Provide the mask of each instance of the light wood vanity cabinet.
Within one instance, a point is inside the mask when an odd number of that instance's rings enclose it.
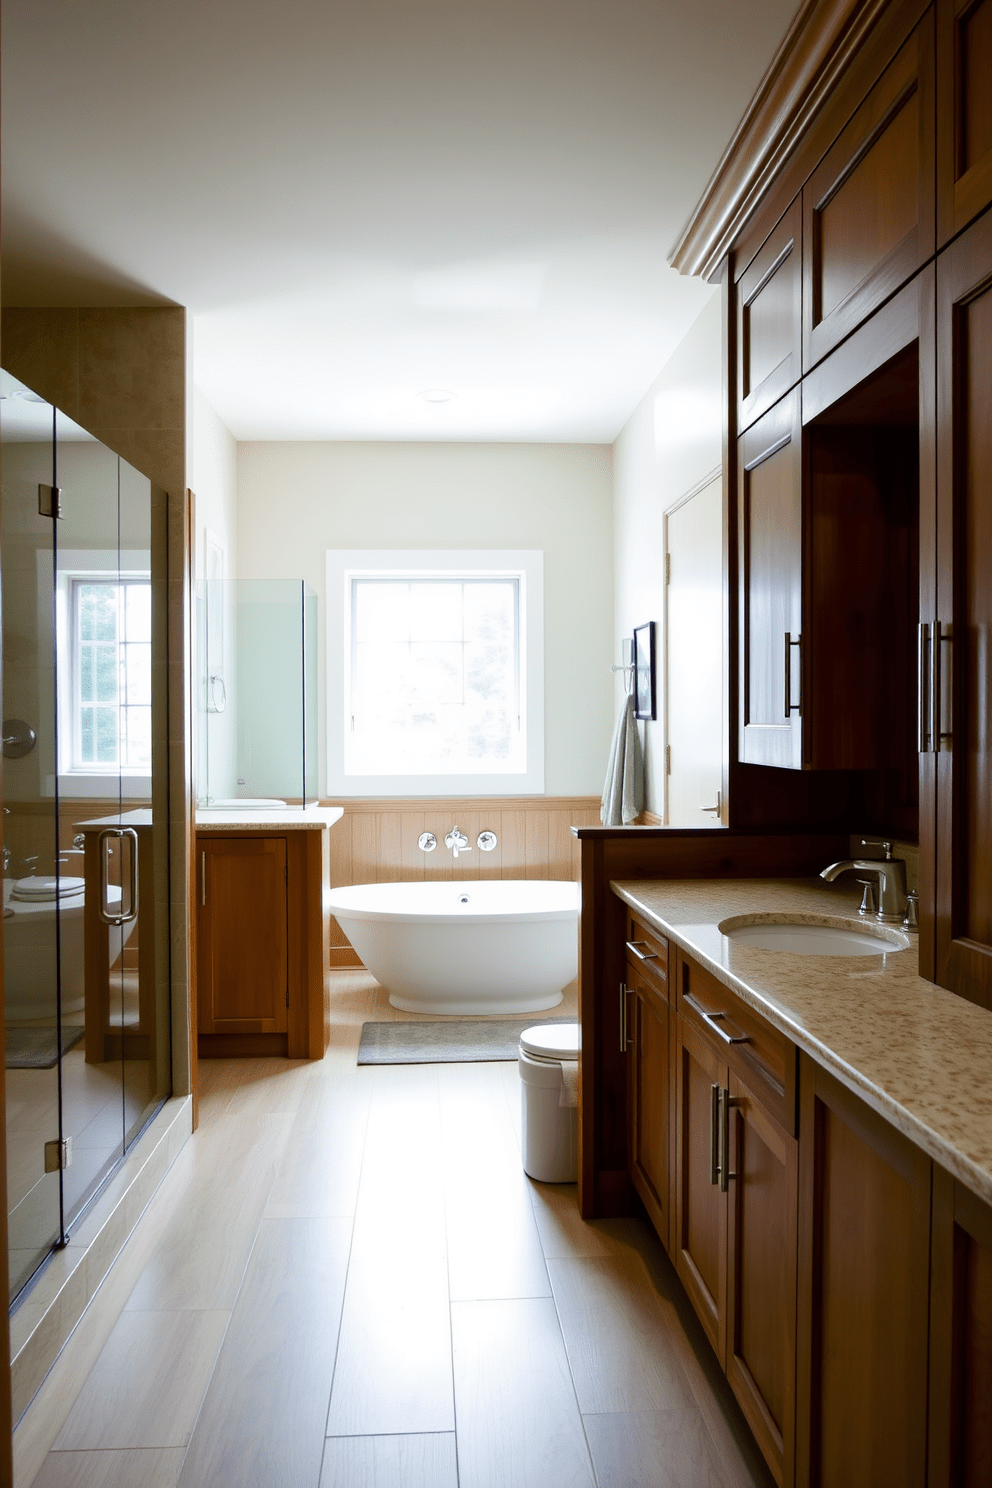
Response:
[[[778,1484],[793,1484],[795,1455],[797,1142],[795,1135],[796,1095],[796,1052],[792,1044],[688,957],[677,951],[675,1224],[671,1252],[677,1270]]]
[[[325,986],[329,965],[329,929],[322,902],[328,866],[327,832],[322,830],[236,831],[198,829],[196,836],[196,958],[199,1057],[282,1056],[321,1059],[325,1046]]]
[[[621,1042],[629,1060],[629,1167],[631,1180],[666,1250],[669,1245],[670,1211],[671,1087],[670,1008],[668,974],[669,948],[667,940],[630,914],[627,925],[625,981],[621,989]]]

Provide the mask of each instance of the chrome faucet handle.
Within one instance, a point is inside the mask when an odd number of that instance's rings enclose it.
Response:
[[[451,831],[445,837],[445,845],[453,851],[453,855],[456,859],[459,853],[471,851],[468,837],[455,825]]]
[[[437,846],[437,838],[432,832],[426,831],[418,837],[418,848],[425,853],[435,850]]]
[[[876,913],[877,908],[875,894],[875,883],[868,879],[858,879],[859,884],[863,886],[863,895],[861,904],[858,913],[863,916]]]
[[[910,931],[919,931],[919,898],[917,890],[913,890],[907,894],[906,909],[906,914],[901,927]]]

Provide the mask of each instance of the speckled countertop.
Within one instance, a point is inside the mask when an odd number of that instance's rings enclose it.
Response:
[[[262,808],[229,808],[225,809],[197,808],[195,815],[195,825],[198,830],[222,831],[265,830],[306,830],[320,829],[334,825],[344,815],[342,807],[313,807],[302,808],[281,806]]]
[[[669,937],[985,1201],[992,1204],[992,1014],[918,976],[917,944],[879,956],[825,957],[762,950],[732,941],[717,928],[725,919],[772,912],[857,920],[858,893],[845,883],[793,880],[619,881],[611,887],[632,908]]]

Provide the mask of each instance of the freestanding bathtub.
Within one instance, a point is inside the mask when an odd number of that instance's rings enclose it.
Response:
[[[388,990],[390,1003],[403,1011],[457,1015],[541,1012],[558,1004],[578,969],[578,885],[572,882],[509,880],[378,883],[333,889],[325,902],[369,972]]]

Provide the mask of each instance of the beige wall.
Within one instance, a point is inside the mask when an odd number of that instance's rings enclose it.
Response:
[[[209,530],[223,548],[225,560],[224,642],[224,681],[227,692],[227,705],[223,713],[203,714],[203,677],[194,675],[194,723],[196,738],[197,789],[201,794],[208,779],[212,796],[228,797],[236,794],[236,617],[233,580],[237,570],[237,443],[200,390],[194,386],[191,399],[191,487],[195,496],[195,595],[198,617],[203,618],[206,534]]]
[[[612,687],[610,672],[613,603],[611,449],[599,445],[247,443],[238,446],[238,578],[304,579],[319,595],[321,643],[319,663],[320,791],[325,792],[324,599],[327,548],[511,548],[544,550],[545,632],[545,791],[548,796],[600,794],[611,729]]]
[[[657,720],[640,724],[645,751],[646,809],[661,815],[664,809],[664,750],[665,732],[661,670],[664,651],[664,512],[722,464],[721,364],[721,301],[716,291],[688,332],[620,434],[614,446],[614,538],[615,656],[619,661],[621,638],[631,636],[633,627],[655,620],[659,676]],[[619,708],[622,692],[618,673],[614,705]]]

